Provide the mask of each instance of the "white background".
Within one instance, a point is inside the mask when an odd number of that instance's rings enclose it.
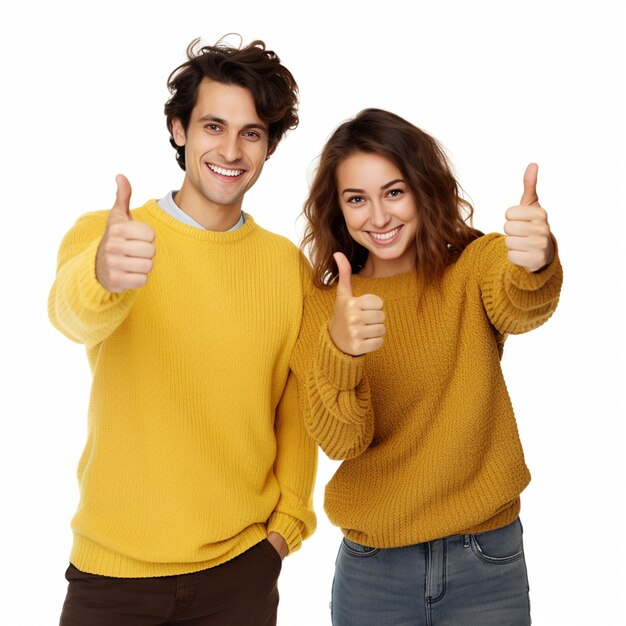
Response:
[[[544,327],[507,342],[503,363],[533,480],[521,499],[534,626],[609,626],[626,623],[619,577],[626,539],[623,513],[624,463],[623,345],[618,343],[624,318],[623,299],[624,161],[619,161],[618,141],[624,148],[624,126],[618,132],[625,67],[618,42],[626,36],[617,1],[436,2],[224,2],[122,2],[60,2],[24,2],[3,13],[0,28],[2,234],[1,239],[0,498],[0,623],[4,626],[56,625],[65,591],[64,573],[71,543],[69,524],[77,502],[75,468],[84,443],[89,374],[83,348],[62,337],[48,322],[46,306],[60,240],[81,213],[112,206],[115,173],[124,172],[133,184],[133,207],[178,187],[182,178],[169,143],[162,111],[168,73],[184,60],[185,46],[198,35],[211,44],[227,32],[240,32],[246,42],[259,37],[277,52],[301,86],[301,126],[283,141],[243,205],[260,224],[299,242],[301,222],[297,222],[317,155],[334,126],[368,106],[394,110],[439,139],[448,150],[462,185],[476,207],[475,225],[485,232],[502,230],[505,209],[519,201],[523,170],[529,161],[539,162],[539,194],[559,243],[566,278],[558,311]],[[322,509],[323,487],[336,467],[322,453],[315,498],[319,519],[319,531],[285,562],[281,579],[280,626],[329,625],[328,601],[339,531],[329,524]]]

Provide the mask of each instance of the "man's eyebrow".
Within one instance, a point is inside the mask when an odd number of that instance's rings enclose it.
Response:
[[[381,190],[384,190],[388,188],[397,183],[404,183],[406,182],[402,179],[394,179],[381,187]],[[364,189],[347,188],[342,191],[342,194],[347,192],[356,193],[365,193]]]
[[[228,121],[224,119],[218,117],[211,114],[208,114],[199,118],[199,122],[214,122],[228,127]],[[244,129],[256,129],[268,132],[267,126],[261,123],[255,122],[251,122],[243,126]]]

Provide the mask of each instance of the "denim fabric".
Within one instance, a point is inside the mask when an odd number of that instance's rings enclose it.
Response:
[[[343,538],[338,554],[333,584],[331,609],[333,626],[527,626],[531,623],[527,573],[523,550],[522,527],[519,519],[507,526],[493,531],[471,535],[457,535],[425,543],[390,549],[370,548]]]

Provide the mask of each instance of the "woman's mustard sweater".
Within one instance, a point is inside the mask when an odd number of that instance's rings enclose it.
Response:
[[[474,240],[446,271],[440,285],[425,287],[418,271],[379,279],[353,278],[354,296],[373,292],[384,300],[386,331],[381,349],[357,358],[342,353],[334,346],[327,330],[336,297],[336,289],[314,290],[306,300],[303,326],[293,360],[304,402],[307,428],[330,458],[343,460],[325,491],[325,509],[331,521],[350,539],[367,546],[389,548],[437,539],[453,534],[485,531],[509,524],[519,514],[521,492],[530,480],[517,430],[516,422],[500,365],[503,343],[508,333],[524,333],[544,323],[556,309],[563,275],[558,257],[540,273],[530,273],[508,261],[503,236],[492,233]]]

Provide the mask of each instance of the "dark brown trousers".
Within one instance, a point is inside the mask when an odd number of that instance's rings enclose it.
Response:
[[[282,563],[279,555],[268,541],[264,540],[236,558],[213,568],[189,574],[150,578],[119,578],[83,573],[71,564],[67,571],[68,589],[60,621],[61,626],[275,626],[279,596],[277,582]]]

